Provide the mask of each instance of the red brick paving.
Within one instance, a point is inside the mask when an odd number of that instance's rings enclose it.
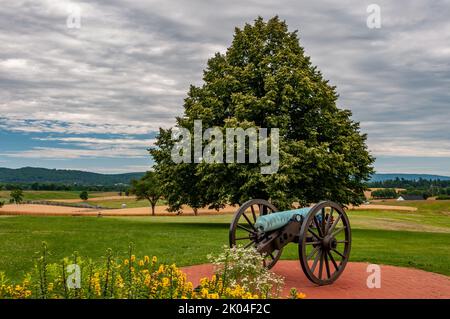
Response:
[[[298,261],[279,261],[273,269],[273,271],[285,277],[285,288],[283,292],[284,297],[288,295],[290,288],[295,287],[301,292],[306,293],[307,298],[315,299],[319,298],[324,299],[361,299],[359,298],[382,299],[392,298],[395,299],[404,298],[409,299],[450,298],[450,277],[416,269],[384,265],[380,265],[381,269],[381,288],[368,288],[366,283],[367,279],[370,274],[366,270],[369,263],[352,262],[347,264],[346,268],[341,276],[336,282],[331,285],[325,286],[317,286],[308,281],[302,271]],[[197,285],[201,278],[211,276],[213,269],[212,265],[207,264],[185,267],[182,269],[187,273],[188,279]]]

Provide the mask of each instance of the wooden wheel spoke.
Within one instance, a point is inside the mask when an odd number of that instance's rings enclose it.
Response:
[[[331,226],[328,232],[328,233],[332,233],[336,226],[340,220],[341,219],[341,215],[339,213],[338,216],[334,222]]]
[[[322,242],[318,241],[313,241],[309,242],[306,242],[305,245],[314,245],[314,244],[318,245]]]
[[[316,267],[320,257],[321,257],[321,251],[319,248],[319,252],[315,258],[313,264],[311,268],[311,271],[313,274]]]
[[[308,232],[309,232],[320,241],[322,238],[314,232],[310,229],[312,228],[308,228]]]
[[[316,252],[320,250],[320,246],[318,246],[314,248],[307,257],[307,260],[311,259],[315,254]]]
[[[332,252],[328,252],[328,255],[334,266],[337,271],[339,268],[339,267],[336,262],[334,258],[331,253]]]
[[[254,242],[252,241],[250,242],[244,246],[244,249],[248,248],[254,244]]]
[[[265,205],[261,204],[257,205],[259,206],[259,212],[260,216],[265,215],[267,212],[267,207]]]
[[[324,260],[324,252],[325,251],[321,250],[320,259],[319,274],[318,273],[319,279],[322,279],[323,266]]]
[[[235,225],[239,228],[244,230],[250,233],[255,234],[255,232],[239,224]]]
[[[331,276],[330,271],[330,267],[329,265],[327,253],[325,253],[324,256],[325,264],[326,268],[327,278],[330,278]]]
[[[325,208],[322,208],[321,210],[321,214],[322,218],[321,221],[322,229],[321,227],[322,231],[322,237],[324,237],[326,233],[325,232]]]
[[[250,206],[254,222],[256,223],[256,219],[257,219],[255,211],[253,205]]]
[[[350,241],[346,240],[340,240],[335,242],[339,243],[347,243]]]
[[[247,222],[256,233],[256,229],[244,212],[243,211],[242,215],[245,219]]]
[[[340,256],[345,259],[345,255],[344,255],[340,252],[335,249],[333,249],[331,250]]]
[[[313,220],[317,230],[318,230],[319,235],[322,239],[323,236],[323,233],[321,228],[317,219],[317,216],[314,216]]]
[[[345,229],[347,228],[345,227],[341,227],[343,228],[340,228],[333,233],[332,234],[331,236],[334,237],[336,237],[337,233],[338,234]]]
[[[332,216],[334,210],[332,207],[330,213],[328,216],[325,228],[325,234],[328,234],[328,232],[330,228],[331,224]]]
[[[237,237],[239,238],[235,238],[235,240],[252,240],[252,241],[254,240],[250,237]]]

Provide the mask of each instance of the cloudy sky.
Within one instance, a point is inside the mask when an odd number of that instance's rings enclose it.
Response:
[[[146,149],[153,144],[156,129],[173,125],[175,116],[182,114],[182,103],[190,83],[200,85],[205,61],[216,52],[224,52],[231,42],[234,28],[253,21],[259,14],[267,19],[277,14],[286,21],[292,31],[298,29],[302,45],[314,62],[340,93],[339,106],[350,109],[369,137],[369,148],[377,158],[376,167],[377,172],[429,173],[450,175],[450,0],[408,1],[408,6],[399,1],[360,0],[330,1],[231,0],[225,1],[123,1],[14,0],[1,2],[0,12],[0,167],[43,166],[41,167],[80,169],[101,172],[145,171],[152,164]],[[367,28],[367,5],[377,3],[381,10],[381,29]],[[81,28],[76,28],[76,20],[68,18],[77,16],[80,11]]]

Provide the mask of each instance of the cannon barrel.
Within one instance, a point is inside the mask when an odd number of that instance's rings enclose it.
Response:
[[[266,215],[262,215],[258,217],[254,225],[257,230],[262,232],[266,232],[278,229],[288,224],[291,219],[296,215],[302,216],[304,219],[311,209],[310,207],[305,207],[307,208],[302,208],[274,213]]]

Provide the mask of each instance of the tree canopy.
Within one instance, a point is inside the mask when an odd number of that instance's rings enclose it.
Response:
[[[149,201],[151,206],[152,211],[152,215],[155,215],[155,207],[162,194],[159,179],[155,172],[149,171],[140,179],[132,181],[132,185],[129,191],[136,196],[137,200],[142,200],[144,199]]]
[[[171,130],[160,129],[155,149],[149,150],[155,162],[155,170],[161,177],[161,185],[169,205],[175,210],[185,204],[195,207],[208,206],[218,208],[228,203],[239,204],[251,198],[269,199],[280,208],[289,208],[293,202],[308,203],[328,199],[345,204],[350,203],[357,204],[363,200],[364,183],[373,171],[372,164],[374,160],[370,155],[365,144],[366,136],[360,132],[359,124],[351,119],[351,111],[336,107],[338,96],[335,87],[330,85],[306,55],[299,43],[297,32],[289,32],[285,22],[275,17],[266,22],[260,17],[251,24],[246,24],[242,29],[236,28],[231,45],[224,54],[218,53],[208,60],[201,87],[191,86],[185,99],[183,116],[176,119],[176,128],[185,128],[192,132],[195,120],[202,120],[203,129],[216,126],[223,128],[251,127],[272,129],[279,128],[279,168],[276,174],[260,174],[261,163],[174,163],[171,157],[171,150],[175,142]]]

